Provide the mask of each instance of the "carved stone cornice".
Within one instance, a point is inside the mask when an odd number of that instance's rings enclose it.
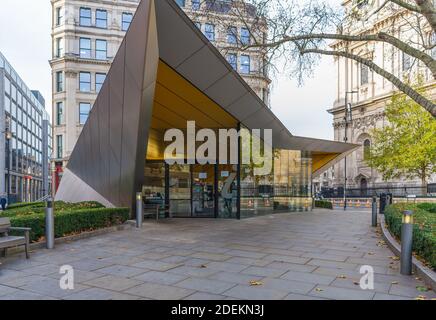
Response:
[[[347,125],[351,128],[358,129],[364,128],[375,127],[376,123],[380,120],[384,120],[382,119],[386,116],[384,111],[380,111],[378,112],[363,116],[354,118],[352,122]],[[334,129],[343,128],[345,128],[345,122],[344,120],[340,120],[333,123],[333,125]]]

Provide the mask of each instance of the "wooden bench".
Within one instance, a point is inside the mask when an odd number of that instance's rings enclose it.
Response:
[[[29,252],[30,234],[31,228],[12,227],[9,218],[0,218],[0,250],[3,249],[5,258],[7,255],[7,249],[10,248],[20,246],[25,246],[26,259],[30,258]],[[10,236],[9,233],[11,231],[17,231],[24,232],[24,237],[20,236]]]
[[[157,221],[158,221],[161,215],[163,214],[164,218],[167,212],[169,212],[169,206],[167,205],[158,204],[148,203],[144,203],[143,207],[144,211],[144,215],[145,217],[150,216],[155,216]]]

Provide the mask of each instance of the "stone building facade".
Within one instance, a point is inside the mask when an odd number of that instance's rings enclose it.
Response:
[[[336,141],[344,141],[345,133],[345,114],[346,94],[348,100],[352,105],[352,122],[348,128],[348,142],[363,145],[360,149],[347,157],[347,187],[364,189],[372,187],[421,185],[421,179],[407,180],[402,178],[389,181],[384,181],[381,174],[368,166],[365,160],[366,154],[370,151],[372,140],[370,132],[374,128],[380,128],[386,125],[385,109],[396,89],[393,84],[368,68],[350,59],[340,57],[334,59],[337,72],[337,86],[336,99],[332,108],[327,111],[333,115],[334,137]],[[401,79],[407,77],[413,81],[419,74],[423,79],[428,96],[434,100],[436,96],[436,82],[428,69],[419,62],[388,44],[380,42],[353,42],[347,43],[338,41],[332,44],[332,49],[338,50],[347,45],[349,50],[353,53],[370,58],[377,64]],[[409,13],[401,9],[393,10],[383,10],[376,14],[371,16],[367,22],[360,24],[354,24],[346,26],[352,35],[367,34],[372,34],[389,29],[395,26],[395,34],[403,40],[407,39],[419,42],[419,39],[413,39],[408,26]],[[356,8],[370,12],[382,4],[382,0],[348,0],[343,2],[344,7],[348,11]],[[344,161],[340,161],[334,168],[334,175],[329,173],[330,178],[327,184],[331,187],[344,186]],[[430,33],[430,28],[424,29],[425,36],[436,41],[436,37]],[[436,49],[427,52],[436,58]],[[429,182],[436,182],[434,176]]]
[[[57,188],[69,158],[117,51],[129,26],[140,0],[52,0],[52,37],[53,57],[51,61],[53,89],[52,105],[53,125],[53,143],[54,187]],[[222,3],[222,6],[214,7],[209,5],[209,1],[186,0],[177,2],[210,40],[223,54],[259,96],[264,101],[269,100],[269,80],[262,53],[260,49],[249,50],[245,53],[235,50],[229,51],[229,39],[233,41],[223,25],[231,25],[237,39],[247,39],[246,33],[241,25],[231,22],[232,16],[229,11],[221,11],[229,1],[213,1],[213,3]],[[255,12],[251,11],[245,21],[255,21]],[[248,41],[254,34],[248,33]]]

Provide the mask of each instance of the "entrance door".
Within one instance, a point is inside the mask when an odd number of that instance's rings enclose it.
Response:
[[[219,196],[218,205],[218,217],[223,218],[236,218],[237,212],[237,165],[218,165],[218,192]]]
[[[214,165],[193,165],[192,168],[192,217],[209,217],[211,218],[215,216],[215,203],[214,199],[215,191],[214,185],[215,179]]]

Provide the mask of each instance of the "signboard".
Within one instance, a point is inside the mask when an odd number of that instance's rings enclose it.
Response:
[[[221,171],[221,177],[229,177],[229,171]]]
[[[203,172],[200,172],[199,175],[199,179],[207,179],[207,173]]]

